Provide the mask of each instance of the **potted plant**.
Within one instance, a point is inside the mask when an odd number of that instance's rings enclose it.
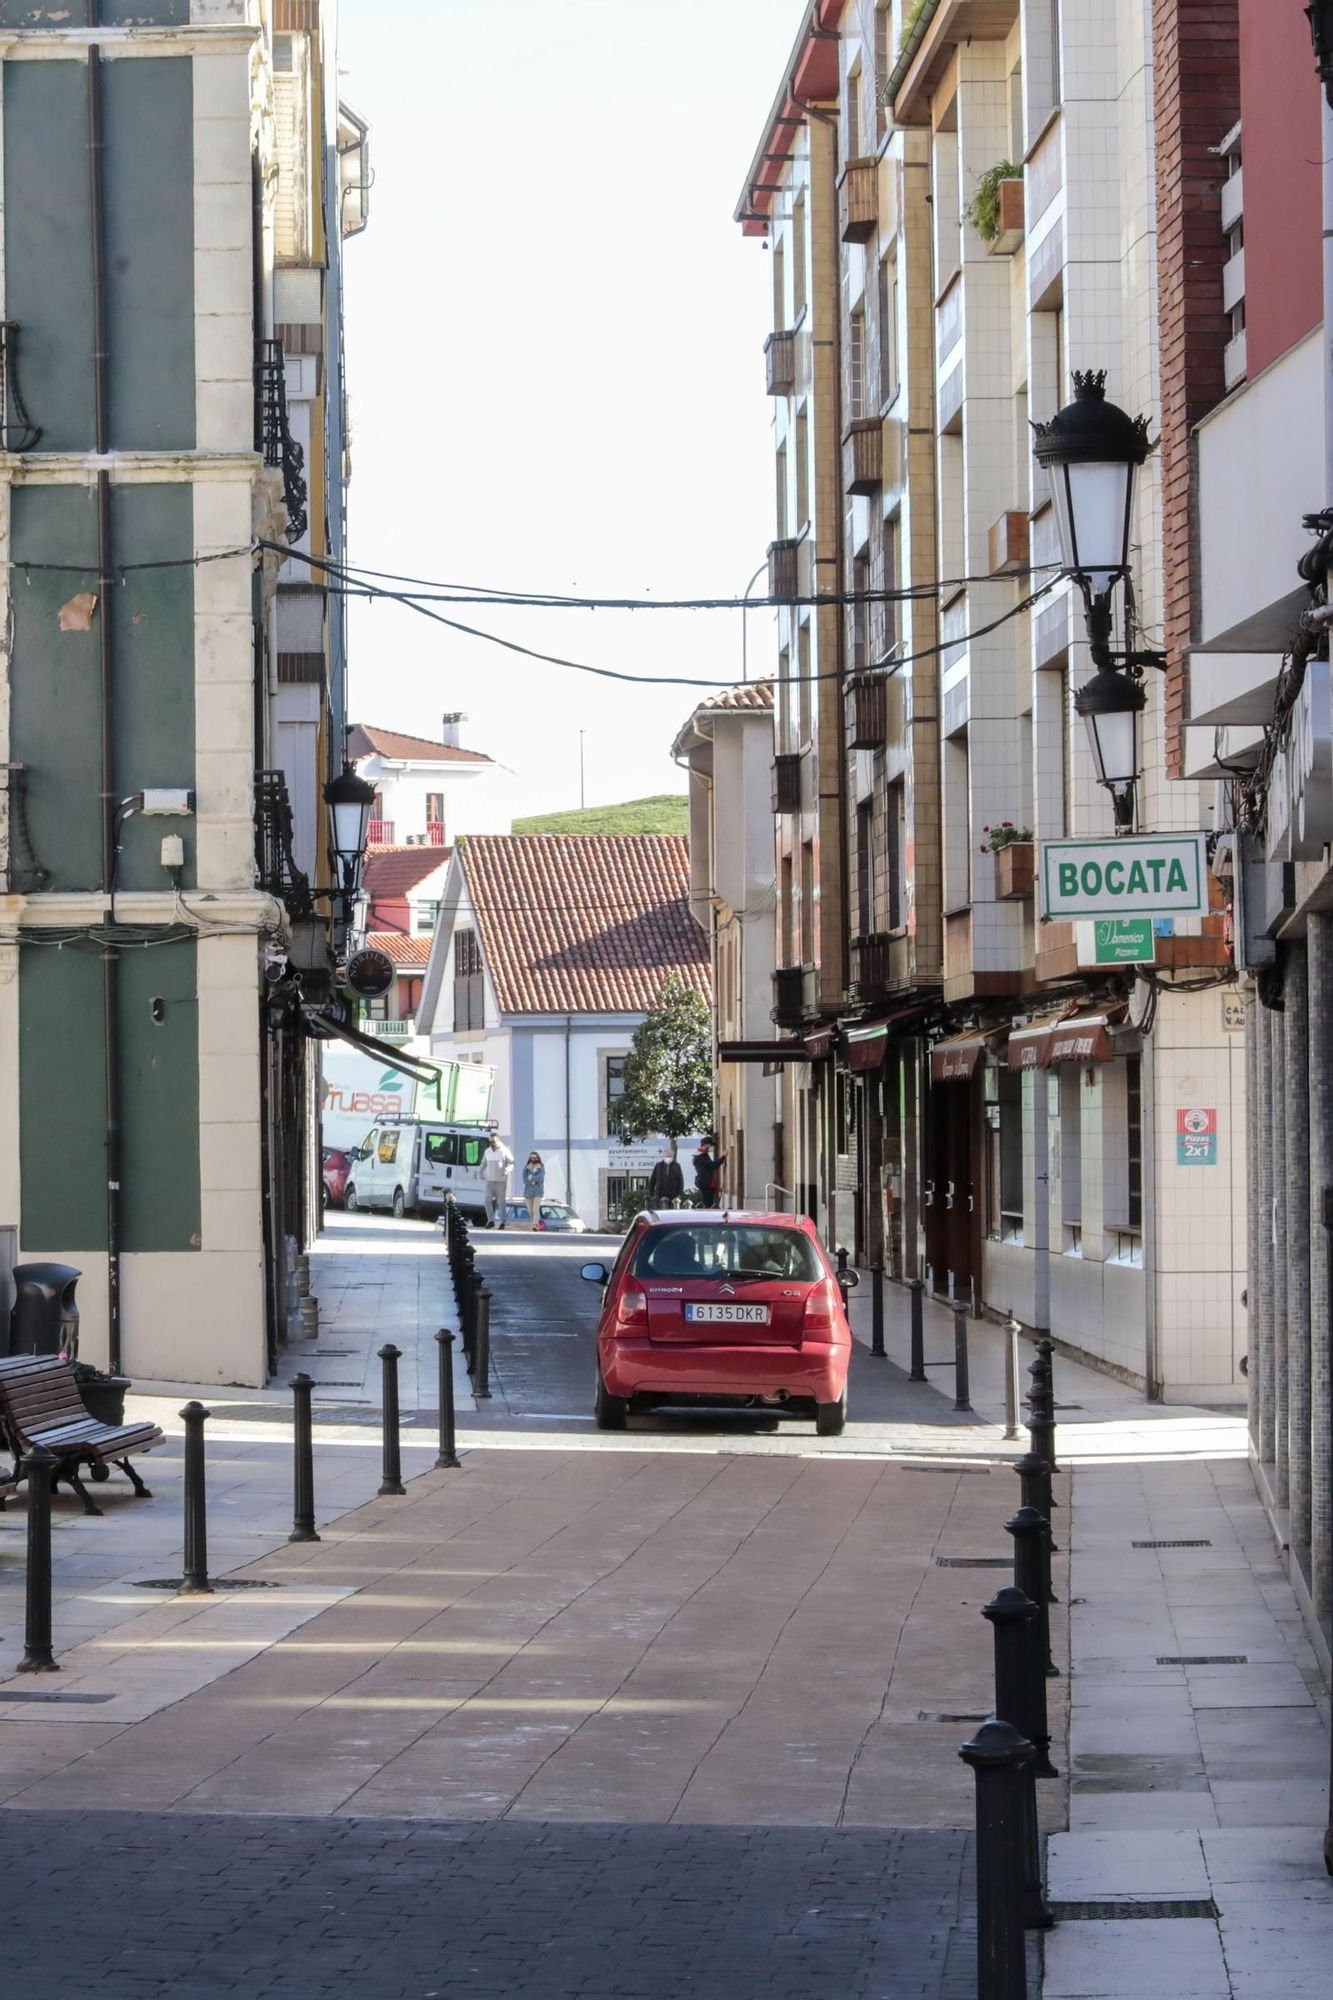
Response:
[[[988,248],[1006,251],[1014,249],[1021,240],[1023,227],[1023,189],[1022,168],[1006,158],[981,176],[964,213]]]
[[[996,895],[1001,900],[1025,898],[1033,895],[1035,857],[1032,830],[1020,827],[1006,819],[998,827],[982,829],[987,836],[979,851],[994,856],[996,863]]]
[[[88,1415],[96,1421],[115,1427],[123,1424],[125,1395],[131,1385],[130,1378],[110,1374],[89,1363],[74,1359],[71,1363],[75,1381]]]

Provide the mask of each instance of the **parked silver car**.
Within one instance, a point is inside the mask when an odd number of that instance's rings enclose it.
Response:
[[[587,1233],[588,1225],[573,1209],[562,1203],[543,1200],[540,1207],[541,1225],[544,1230],[554,1233]],[[529,1215],[526,1201],[509,1201],[506,1210],[507,1226],[529,1227]]]

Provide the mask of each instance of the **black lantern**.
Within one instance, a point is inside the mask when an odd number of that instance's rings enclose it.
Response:
[[[355,895],[365,850],[368,828],[376,794],[373,786],[359,776],[350,764],[345,764],[342,774],[325,785],[323,796],[329,815],[330,844],[340,875],[339,889],[349,898]]]
[[[1146,702],[1142,686],[1128,675],[1105,665],[1073,695],[1075,710],[1085,720],[1099,783],[1111,791],[1117,831],[1128,831],[1133,825],[1134,787],[1138,772],[1139,746],[1139,721]]]
[[[1088,595],[1105,597],[1128,568],[1136,475],[1149,450],[1146,418],[1132,418],[1105,398],[1105,371],[1074,373],[1075,399],[1047,423],[1034,425],[1034,455],[1049,477],[1065,567]]]

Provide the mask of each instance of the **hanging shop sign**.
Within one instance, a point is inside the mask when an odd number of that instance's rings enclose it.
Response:
[[[1016,1029],[1010,1033],[1007,1049],[1007,1065],[1009,1069],[1023,1071],[1047,1067],[1052,1026],[1049,1021],[1038,1026]]]
[[[345,982],[352,992],[363,998],[378,998],[387,993],[394,983],[395,973],[393,963],[385,952],[374,948],[365,948],[353,954],[346,964]]]
[[[1155,936],[1152,919],[1148,917],[1102,919],[1095,923],[1095,963],[1108,965],[1150,963],[1155,959]]]
[[[1111,1060],[1113,1052],[1105,1016],[1073,1017],[1050,1030],[1046,1061],[1049,1067],[1061,1063],[1086,1063]]]
[[[985,1046],[983,1039],[978,1036],[952,1038],[938,1044],[931,1050],[931,1079],[936,1083],[970,1081],[976,1071]]]
[[[1213,1166],[1217,1164],[1218,1131],[1216,1108],[1189,1107],[1177,1109],[1177,1165],[1182,1166]]]
[[[1208,883],[1205,833],[1198,832],[1119,837],[1102,840],[1053,840],[1040,843],[1043,915],[1053,920],[1207,913]]]
[[[1308,661],[1300,691],[1277,746],[1270,775],[1267,802],[1267,858],[1272,861],[1320,860],[1333,835],[1333,722],[1330,711],[1330,667],[1326,661]]]

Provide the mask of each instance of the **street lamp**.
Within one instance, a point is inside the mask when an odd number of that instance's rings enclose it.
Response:
[[[1034,455],[1048,474],[1064,565],[1083,595],[1090,648],[1096,674],[1075,693],[1075,707],[1086,723],[1099,781],[1111,791],[1118,832],[1132,827],[1138,760],[1138,722],[1146,702],[1138,671],[1145,664],[1163,664],[1157,654],[1112,651],[1112,594],[1117,583],[1127,578],[1137,473],[1149,450],[1147,418],[1132,418],[1105,398],[1105,372],[1074,372],[1075,400],[1045,424],[1034,424]]]
[[[338,888],[349,908],[356,893],[365,850],[369,823],[376,794],[373,786],[359,776],[349,762],[338,777],[326,784],[322,795],[328,811],[330,845],[340,877]]]

